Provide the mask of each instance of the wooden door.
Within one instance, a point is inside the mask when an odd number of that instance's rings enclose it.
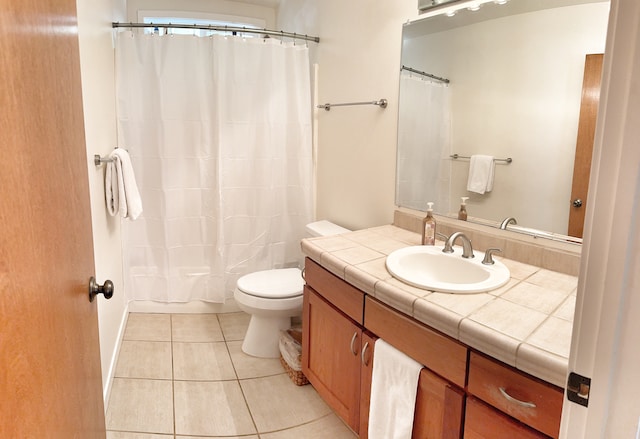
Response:
[[[305,285],[303,309],[303,346],[302,363],[303,373],[325,401],[347,424],[357,434],[359,429],[360,401],[360,354],[362,339],[362,329],[350,319],[327,302],[312,289]]]
[[[586,55],[582,92],[575,157],[568,228],[568,236],[583,237],[583,231],[589,182],[595,131],[600,94],[602,71],[603,54]]]
[[[0,84],[0,146],[2,153],[2,165],[0,169],[0,417],[0,438],[105,438],[96,302],[88,301],[88,282],[94,268],[86,154],[84,134],[75,0],[0,0],[0,66],[2,77]]]
[[[460,439],[462,432],[462,422],[464,407],[464,392],[447,381],[439,377],[424,367],[420,374],[417,392],[412,439]]]

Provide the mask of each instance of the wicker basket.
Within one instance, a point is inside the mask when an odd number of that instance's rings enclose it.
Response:
[[[309,383],[302,371],[301,362],[301,332],[295,328],[281,332],[279,344],[280,350],[280,362],[292,381],[299,386],[305,385]]]
[[[280,361],[283,367],[294,384],[298,386],[302,386],[310,383],[309,382],[305,375],[300,371],[296,371],[291,368],[284,359],[282,355],[280,357]]]

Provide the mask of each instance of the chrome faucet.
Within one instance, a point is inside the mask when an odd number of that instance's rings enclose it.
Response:
[[[517,222],[515,218],[513,217],[506,217],[501,223],[499,227],[500,229],[505,230],[509,224],[517,225]]]
[[[462,241],[463,251],[462,258],[474,258],[473,250],[471,242],[468,237],[461,232],[455,232],[449,237],[445,243],[444,247],[442,251],[446,253],[453,253],[453,246],[458,238]]]

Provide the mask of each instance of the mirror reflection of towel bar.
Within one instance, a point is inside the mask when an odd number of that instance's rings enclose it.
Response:
[[[449,157],[453,159],[463,158],[465,159],[469,159],[472,157],[468,156],[462,156],[457,154],[453,154],[449,156]],[[513,159],[509,157],[508,158],[502,159],[494,159],[494,161],[507,162],[505,163],[509,164],[513,162]]]

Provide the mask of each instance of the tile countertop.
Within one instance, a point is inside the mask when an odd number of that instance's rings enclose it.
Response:
[[[385,267],[386,256],[397,249],[420,244],[420,235],[391,225],[387,225],[333,236],[303,239],[301,244],[303,253],[334,274],[391,307],[452,337],[471,347],[543,380],[565,388],[577,286],[577,277],[548,270],[496,256],[511,271],[511,279],[505,286],[487,293],[467,294],[436,293],[410,286],[392,277]]]

